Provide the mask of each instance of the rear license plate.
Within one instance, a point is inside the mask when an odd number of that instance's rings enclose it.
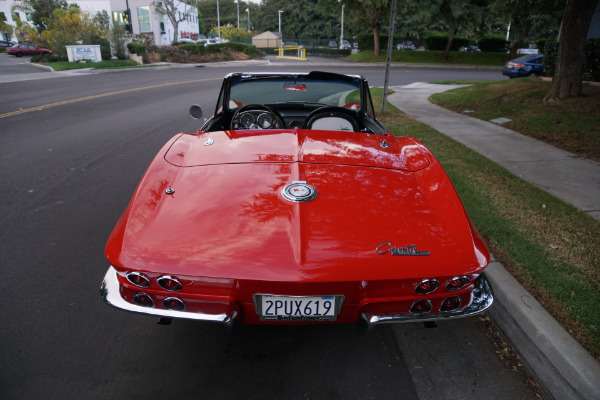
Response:
[[[266,321],[335,321],[341,308],[343,301],[343,296],[290,296],[268,295],[255,295],[254,299],[256,310],[261,320]]]

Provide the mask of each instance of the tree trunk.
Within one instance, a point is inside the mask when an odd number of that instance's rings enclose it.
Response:
[[[449,61],[449,53],[452,46],[453,41],[454,37],[453,36],[449,36],[448,39],[445,49],[443,52],[442,56],[442,60],[445,61]]]
[[[175,21],[171,21],[173,26],[174,32],[173,42],[179,41],[178,40],[178,22],[176,19]]]
[[[380,52],[380,24],[376,24],[372,26],[372,28],[374,36],[374,53],[375,57],[379,56]],[[387,39],[390,40],[390,38]]]
[[[568,0],[564,12],[561,27],[561,31],[556,65],[551,88],[543,101],[561,99],[580,96],[582,92],[582,81],[584,57],[584,48],[587,34],[592,17],[599,0]]]

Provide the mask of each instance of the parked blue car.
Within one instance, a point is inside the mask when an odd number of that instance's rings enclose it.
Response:
[[[527,54],[507,62],[503,68],[502,74],[511,77],[509,78],[534,76],[545,76],[543,68],[543,54]]]

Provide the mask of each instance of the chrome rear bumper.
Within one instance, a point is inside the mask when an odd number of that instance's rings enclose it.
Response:
[[[119,286],[120,286],[115,268],[110,266],[105,276],[100,290],[101,296],[107,303],[114,307],[127,311],[153,315],[164,318],[178,318],[218,322],[222,323],[232,328],[236,321],[237,312],[232,312],[230,316],[224,313],[220,314],[210,314],[191,312],[186,312],[156,308],[144,307],[125,301],[120,294]]]
[[[362,313],[359,323],[359,332],[366,333],[373,327],[378,324],[389,323],[416,322],[424,322],[435,321],[452,318],[458,318],[472,316],[480,313],[486,310],[492,305],[494,298],[491,285],[483,273],[477,279],[472,293],[473,297],[471,304],[463,309],[455,312],[416,314],[380,315],[371,315],[366,313]]]

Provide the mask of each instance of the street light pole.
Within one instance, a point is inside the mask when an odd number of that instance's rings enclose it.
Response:
[[[339,48],[342,49],[342,45],[344,34],[344,12],[345,4],[342,4],[341,19],[341,30],[340,43]]]
[[[246,8],[247,13],[248,17],[248,32],[250,32],[250,12],[249,8]]]
[[[279,31],[280,35],[282,33],[281,26],[281,13],[285,12],[283,10],[279,10],[278,12],[279,20]]]
[[[218,29],[218,34],[219,40],[221,37],[220,22],[219,5],[219,0],[217,0],[217,11]]]
[[[240,26],[239,11],[239,0],[235,0],[235,2],[237,6],[237,28],[241,27]]]

